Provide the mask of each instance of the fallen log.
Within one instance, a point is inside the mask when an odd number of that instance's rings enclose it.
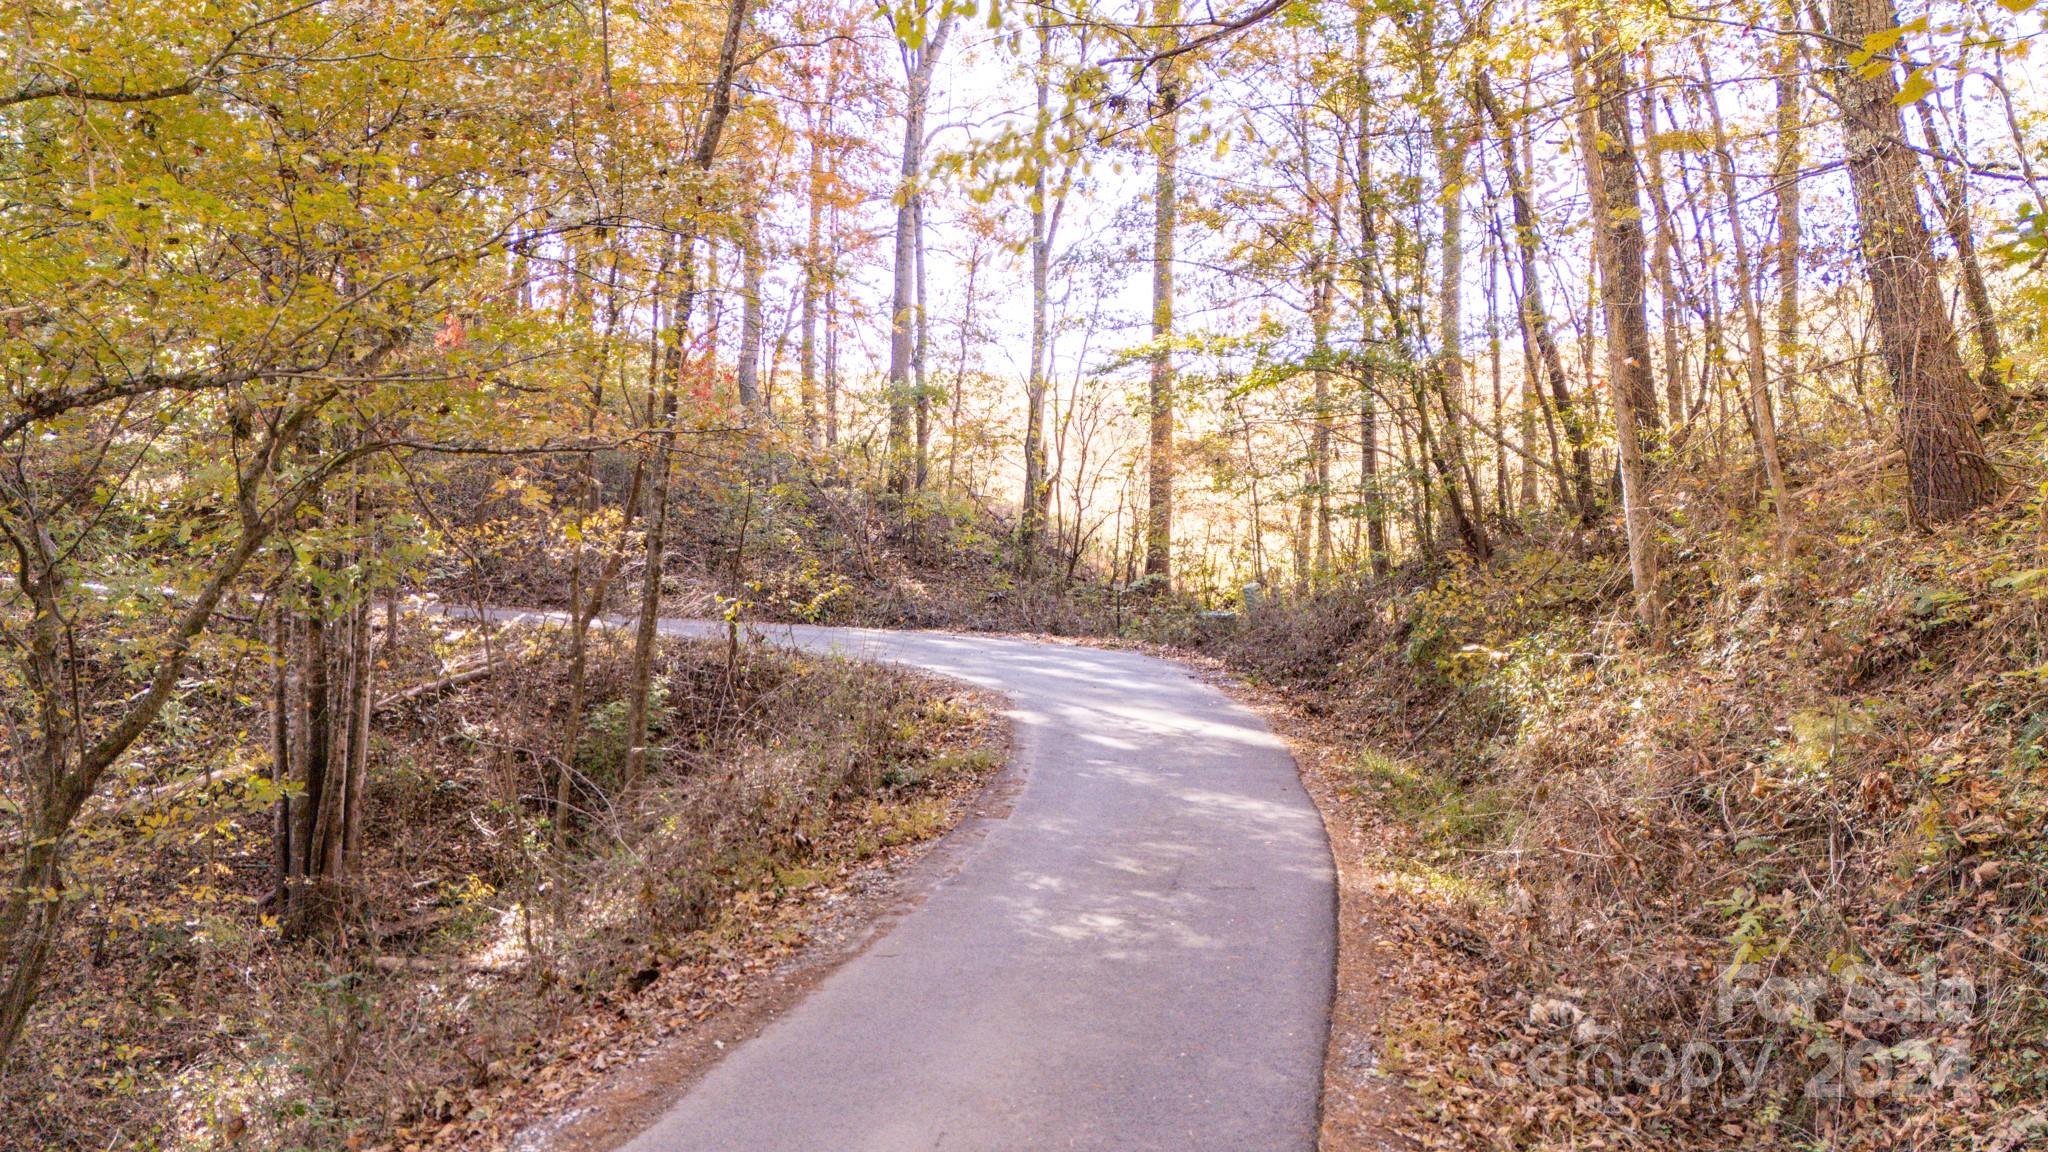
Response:
[[[439,679],[411,687],[380,699],[374,704],[374,710],[380,712],[415,699],[432,695],[486,678],[506,668],[512,662],[503,659],[453,672]]]

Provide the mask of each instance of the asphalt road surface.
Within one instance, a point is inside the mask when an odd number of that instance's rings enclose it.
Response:
[[[934,633],[766,627],[769,641],[906,665],[998,691],[1011,701],[1014,767],[1023,781],[1008,817],[989,827],[956,870],[889,931],[760,1033],[722,1058],[656,1125],[627,1146],[629,1152],[884,1152],[1059,1149],[1284,1152],[1313,1149],[1334,973],[1336,885],[1325,835],[1286,748],[1255,715],[1177,664],[1147,656],[1010,639]],[[675,620],[666,631],[703,635],[706,625]]]

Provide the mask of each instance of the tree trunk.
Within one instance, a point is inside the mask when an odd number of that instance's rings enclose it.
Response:
[[[1593,237],[1607,331],[1607,347],[1625,528],[1638,617],[1653,646],[1663,644],[1663,607],[1649,498],[1649,472],[1639,414],[1656,411],[1657,395],[1648,369],[1650,356],[1643,291],[1643,239],[1621,56],[1612,44],[1595,39],[1597,82],[1590,93],[1582,75],[1585,62],[1569,20],[1574,78],[1582,106],[1580,114],[1581,151],[1594,213]],[[1597,130],[1594,116],[1583,104],[1597,99]]]
[[[913,376],[915,427],[915,461],[913,487],[921,493],[928,484],[930,465],[931,397],[927,375],[929,342],[924,214],[924,201],[921,192],[914,204],[915,265],[916,269],[915,312],[915,333],[913,355]]]
[[[1744,317],[1751,421],[1756,446],[1771,493],[1779,530],[1781,555],[1790,556],[1796,533],[1796,510],[1781,467],[1769,379],[1768,356],[1756,281],[1740,209],[1734,159],[1720,111],[1708,50],[1702,44],[1697,48],[1703,83],[1702,99],[1709,113],[1725,205],[1729,219],[1736,270],[1736,286]]]
[[[916,479],[912,423],[915,398],[914,376],[916,352],[916,264],[926,113],[933,75],[953,22],[953,11],[948,7],[932,27],[925,42],[917,47],[900,46],[906,74],[904,134],[897,178],[888,377],[888,411],[887,482],[889,490],[901,497],[911,491]]]
[[[839,333],[836,285],[828,286],[826,297],[824,409],[824,444],[830,447],[837,445],[839,430],[839,382],[837,350]]]
[[[682,282],[670,327],[672,342],[667,351],[670,370],[664,372],[656,449],[651,463],[644,546],[645,561],[641,579],[628,698],[624,775],[627,785],[636,781],[646,768],[649,694],[659,619],[662,577],[665,557],[669,489],[677,437],[677,395],[688,360],[686,350],[697,291],[692,234],[686,231],[682,243]],[[731,111],[733,87],[739,66],[740,42],[746,26],[749,0],[729,0],[726,23],[706,116],[701,126],[688,163],[697,173],[709,173],[715,163],[723,130]]]
[[[1653,449],[1659,436],[1659,405],[1647,319],[1645,256],[1647,245],[1642,222],[1626,60],[1605,25],[1596,29],[1591,57],[1573,70],[1582,106],[1580,117],[1583,147],[1589,150],[1588,163],[1597,168],[1601,198],[1599,249],[1606,254],[1599,263],[1602,305],[1609,342],[1619,346],[1609,356],[1613,371],[1612,392],[1626,393],[1645,446]]]
[[[1168,59],[1157,64],[1152,135],[1156,166],[1154,194],[1155,213],[1152,258],[1151,370],[1148,385],[1148,494],[1144,572],[1166,591],[1171,581],[1173,535],[1174,429],[1174,365],[1170,346],[1174,329],[1174,236],[1176,216],[1180,76],[1178,59]],[[1178,36],[1179,0],[1160,0],[1153,19],[1165,32],[1169,50]]]
[[[1385,577],[1390,570],[1389,541],[1386,509],[1379,475],[1380,434],[1377,360],[1379,343],[1372,304],[1374,282],[1378,273],[1377,227],[1373,216],[1377,192],[1373,185],[1370,116],[1373,105],[1368,67],[1370,16],[1363,5],[1357,15],[1357,58],[1353,61],[1358,122],[1355,137],[1359,242],[1357,265],[1361,354],[1359,373],[1360,468],[1359,487],[1365,529],[1367,561],[1374,576]]]
[[[1343,205],[1346,191],[1342,165],[1333,165],[1334,182],[1327,204],[1330,227],[1328,245],[1316,253],[1311,262],[1312,386],[1311,478],[1313,498],[1315,551],[1313,561],[1315,573],[1319,578],[1332,570],[1334,548],[1331,518],[1331,464],[1334,430],[1329,367],[1332,353],[1328,336],[1336,302],[1336,272],[1342,246]],[[1306,125],[1301,129],[1304,141],[1308,136]]]
[[[1483,72],[1476,81],[1479,100],[1495,124],[1506,178],[1509,184],[1521,274],[1521,304],[1523,319],[1538,356],[1527,361],[1525,370],[1538,381],[1536,392],[1542,395],[1542,381],[1547,379],[1553,408],[1571,452],[1571,488],[1564,501],[1583,522],[1590,523],[1597,511],[1588,434],[1584,419],[1572,397],[1560,350],[1544,306],[1537,260],[1541,243],[1531,193],[1524,174],[1532,147],[1526,132],[1513,131],[1491,90],[1490,82]]]
[[[293,620],[284,600],[285,578],[274,583],[267,598],[272,615],[270,644],[272,667],[270,706],[270,780],[278,795],[274,810],[271,909],[281,919],[289,907],[292,848],[292,822],[290,792],[293,759],[292,714],[292,648]]]
[[[2005,355],[1976,243],[1969,204],[1967,175],[1958,165],[1937,157],[1933,162],[1936,174],[1936,207],[1957,253],[1964,298],[1982,361],[1979,376],[1985,399],[1995,414],[2002,418],[2011,410],[2012,401],[2005,383]],[[1944,143],[1926,99],[1914,102],[1928,147],[1938,153],[1944,151]]]
[[[1682,357],[1683,305],[1676,288],[1673,270],[1674,229],[1667,197],[1662,145],[1657,142],[1658,137],[1654,98],[1647,86],[1640,97],[1645,138],[1644,157],[1647,165],[1648,187],[1656,224],[1655,240],[1651,252],[1651,264],[1658,287],[1660,324],[1664,361],[1666,418],[1673,429],[1682,425],[1686,417],[1686,378]],[[1647,46],[1644,51],[1646,75],[1650,67],[1651,55]]]
[[[1467,139],[1450,124],[1450,111],[1440,98],[1431,102],[1431,132],[1438,160],[1442,252],[1438,301],[1439,351],[1433,370],[1425,377],[1446,415],[1442,429],[1430,440],[1429,458],[1434,462],[1458,536],[1477,561],[1491,558],[1491,543],[1480,520],[1479,496],[1469,462],[1462,423],[1466,392],[1462,340],[1463,198]],[[1427,399],[1418,395],[1418,404],[1426,413]]]
[[[1502,243],[1498,214],[1489,206],[1485,277],[1486,319],[1491,399],[1491,434],[1494,444],[1494,500],[1497,517],[1504,525],[1512,519],[1508,473],[1502,362],[1502,341],[1497,302]]]
[[[813,125],[808,138],[807,223],[800,308],[799,371],[799,391],[805,442],[815,447],[825,441],[821,437],[818,391],[819,383],[818,314],[826,273],[821,237],[829,185],[822,127]],[[829,71],[825,114],[829,114],[832,81],[837,75],[836,66]],[[832,53],[836,64],[837,40]]]
[[[300,648],[300,718],[297,724],[295,756],[300,766],[300,791],[293,801],[292,856],[289,868],[289,913],[283,920],[290,935],[303,935],[312,925],[311,906],[317,901],[318,859],[315,849],[319,813],[328,795],[332,745],[329,675],[330,647],[326,623],[328,612],[326,597],[309,583],[303,594],[307,606]]]
[[[1033,180],[1030,204],[1032,233],[1030,245],[1032,305],[1023,448],[1024,478],[1019,507],[1018,565],[1027,576],[1034,570],[1042,525],[1043,495],[1047,487],[1044,437],[1049,269],[1047,150],[1049,122],[1051,43],[1049,27],[1042,22],[1037,26],[1038,60],[1035,83],[1036,113],[1033,128]]]
[[[763,256],[756,214],[749,212],[742,243],[742,318],[740,335],[741,345],[737,356],[736,381],[740,404],[745,418],[754,419],[762,406],[759,378],[759,360],[762,341],[762,308],[760,299],[763,273]]]
[[[1780,39],[1774,82],[1777,141],[1774,174],[1778,234],[1775,253],[1778,288],[1776,341],[1780,395],[1787,405],[1788,418],[1796,427],[1797,415],[1793,406],[1799,387],[1799,334],[1800,170],[1802,162],[1800,90],[1801,78],[1800,24],[1793,0],[1782,0]]]
[[[669,341],[664,352],[656,450],[648,467],[649,481],[648,501],[643,538],[643,564],[636,612],[634,642],[627,694],[626,743],[623,780],[628,786],[640,780],[648,765],[648,712],[654,654],[658,635],[670,488],[674,465],[678,396],[689,361],[686,350],[696,295],[694,237],[686,234],[681,242],[681,289],[672,310]]]
[[[1915,194],[1920,169],[1907,143],[1896,97],[1899,89],[1889,56],[1859,65],[1848,58],[1867,38],[1897,26],[1890,0],[1833,0],[1836,79],[1843,107],[1846,157],[1883,356],[1895,390],[1909,479],[1908,512],[1917,523],[1932,524],[1957,519],[1993,499],[1997,479],[1970,413],[1974,386],[1964,366],[1937,277],[1931,241]]]

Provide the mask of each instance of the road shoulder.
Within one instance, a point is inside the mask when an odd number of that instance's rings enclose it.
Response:
[[[644,993],[642,999],[694,1002],[681,1014],[614,1011],[596,1028],[605,1043],[578,1048],[548,1073],[547,1082],[525,1085],[503,1102],[506,1113],[493,1136],[451,1148],[510,1148],[518,1152],[611,1152],[652,1126],[722,1059],[799,1003],[823,980],[879,940],[960,868],[993,827],[1008,817],[1026,781],[1013,744],[1002,695],[946,681],[992,721],[982,740],[1002,757],[1002,766],[952,795],[944,828],[929,838],[889,850],[774,911],[774,926],[741,932],[720,964],[669,973]]]

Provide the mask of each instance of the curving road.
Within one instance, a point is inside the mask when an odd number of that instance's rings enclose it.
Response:
[[[872,946],[827,977],[810,995],[711,1069],[629,1152],[882,1152],[1055,1149],[1286,1152],[1314,1148],[1334,967],[1335,880],[1322,825],[1283,743],[1250,711],[1173,662],[1127,653],[968,635],[777,627],[761,630],[770,641],[914,667],[998,691],[1011,701],[1014,767],[1024,779],[1011,813],[972,845],[957,871]],[[670,634],[705,634],[705,624],[665,622]]]

